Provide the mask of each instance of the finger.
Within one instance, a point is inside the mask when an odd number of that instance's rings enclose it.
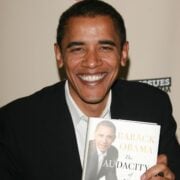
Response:
[[[161,175],[163,175],[164,178],[165,176],[165,178],[174,180],[175,178],[175,176],[173,172],[168,168],[168,167],[164,169],[164,172],[162,171],[157,174],[158,177],[160,175],[162,177]],[[157,160],[157,164],[165,164],[167,167],[168,161],[168,159],[166,155],[162,154],[158,156]]]
[[[162,154],[158,156],[157,160],[157,164],[161,164],[162,163],[167,165],[168,164],[168,160],[166,155]]]
[[[175,176],[173,172],[168,168],[167,170],[166,168],[166,172],[165,170],[164,175],[165,179],[170,180],[175,180]]]
[[[161,180],[161,179],[166,180],[164,179],[169,180],[173,180],[175,179],[175,175],[174,174],[165,164],[161,163],[162,164],[158,164],[149,169],[145,172],[141,178],[141,180],[148,180],[152,179]]]
[[[165,164],[161,163],[162,164],[158,164],[150,168],[145,172],[141,178],[141,180],[149,180],[154,177],[156,177],[156,179],[160,179],[161,176],[157,176],[160,172],[162,174],[163,171],[163,174],[167,167]]]

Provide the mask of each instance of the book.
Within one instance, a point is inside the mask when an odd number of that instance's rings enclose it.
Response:
[[[156,164],[158,151],[160,131],[160,126],[154,123],[140,122],[128,120],[117,119],[113,119],[93,118],[89,118],[87,133],[85,153],[84,159],[82,180],[103,180],[107,179],[114,180],[139,180],[141,176],[145,171],[151,167]],[[101,156],[103,156],[103,160],[99,160]]]

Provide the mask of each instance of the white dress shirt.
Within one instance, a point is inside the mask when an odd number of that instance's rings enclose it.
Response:
[[[102,153],[97,147],[98,159],[98,168],[97,172],[99,172],[101,168],[104,158],[107,154],[107,152]]]
[[[88,120],[89,116],[88,118],[80,109],[77,105],[70,94],[68,82],[66,79],[65,88],[65,96],[68,107],[71,115],[75,131],[78,147],[81,163],[82,167],[83,165],[84,156],[85,146],[86,136]],[[103,112],[100,117],[107,118],[107,119],[111,118],[110,110],[111,100],[111,92],[110,90],[107,103],[105,108]]]

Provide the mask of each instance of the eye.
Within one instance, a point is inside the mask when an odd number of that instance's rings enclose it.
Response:
[[[109,136],[111,135],[107,136],[107,137],[109,140],[113,139],[113,136]]]
[[[71,49],[70,47],[70,52],[72,53],[76,53],[74,54],[79,53],[84,53],[85,51],[86,50],[82,47],[72,47]]]
[[[98,135],[101,139],[104,135],[102,134],[98,134]]]
[[[108,51],[106,52],[113,51],[114,47],[113,49],[113,46],[109,45],[104,45],[100,47],[100,50],[105,52]]]

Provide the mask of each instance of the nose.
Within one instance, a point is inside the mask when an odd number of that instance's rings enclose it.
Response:
[[[107,138],[105,137],[104,138],[103,136],[102,141],[105,145],[107,142]]]
[[[92,69],[97,67],[101,65],[102,63],[101,57],[99,56],[97,51],[95,50],[97,49],[92,49],[88,50],[88,51],[82,62],[82,65],[85,67],[92,68]]]

